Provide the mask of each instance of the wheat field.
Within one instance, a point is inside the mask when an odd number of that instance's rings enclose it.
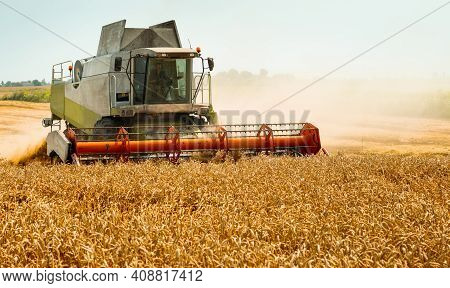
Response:
[[[0,161],[0,267],[450,267],[450,204],[449,177],[450,157],[445,155],[366,154],[338,155],[330,157],[293,158],[262,156],[233,162],[201,164],[192,160],[175,165],[164,162],[97,164],[78,167],[65,165],[53,166],[38,161],[22,166]]]
[[[7,100],[16,100],[34,102],[42,103],[49,102],[50,86],[26,86],[24,87],[0,87],[0,101]]]

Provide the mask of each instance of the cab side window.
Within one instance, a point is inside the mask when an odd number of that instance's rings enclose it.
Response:
[[[114,71],[116,72],[120,72],[122,69],[122,58],[120,57],[116,57],[115,60],[114,67]]]
[[[145,81],[146,68],[148,58],[138,57],[140,58],[135,58],[134,63],[135,67],[135,71],[133,79],[133,84],[134,90],[133,88],[134,96],[134,104],[136,105],[140,105],[144,104]]]

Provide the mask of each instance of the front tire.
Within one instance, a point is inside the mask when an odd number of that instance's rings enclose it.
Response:
[[[114,139],[116,134],[118,130],[119,124],[115,119],[109,118],[102,118],[101,120],[97,121],[97,122],[94,126],[93,134],[95,134],[94,139],[99,140],[107,140]]]

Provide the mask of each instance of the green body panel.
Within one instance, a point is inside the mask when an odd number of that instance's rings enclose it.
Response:
[[[51,90],[50,105],[52,114],[53,114],[60,118],[60,119],[64,119],[65,117],[64,113],[65,109],[65,83],[59,83],[55,84],[51,84]]]
[[[72,125],[78,128],[87,128],[94,127],[97,121],[101,119],[102,116],[94,112],[71,100],[66,98],[65,101],[65,119]]]
[[[65,87],[66,83],[59,83],[55,84],[52,84],[51,89],[50,105],[52,113],[61,119],[68,121],[72,125],[78,128],[94,127],[97,121],[101,119],[101,115],[100,115],[65,97]]]

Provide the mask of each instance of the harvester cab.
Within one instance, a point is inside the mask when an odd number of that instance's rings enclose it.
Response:
[[[212,106],[211,83],[211,72],[214,67],[214,60],[210,58],[203,58],[200,49],[182,48],[175,20],[144,28],[124,28],[127,21],[123,20],[103,27],[96,56],[80,60],[63,62],[53,66],[50,104],[52,117],[43,121],[44,127],[51,127],[51,131],[47,138],[47,155],[65,162],[79,162],[83,160],[108,159],[141,159],[147,157],[165,157],[176,163],[181,156],[188,156],[198,152],[222,150],[226,152],[233,150],[251,153],[268,152],[288,152],[296,154],[315,154],[321,149],[318,129],[310,124],[298,123],[267,125],[237,125],[219,126],[216,122],[217,118]],[[197,73],[193,72],[195,60],[202,69]],[[65,121],[65,130],[62,131],[61,121]],[[59,127],[53,132],[55,126]]]
[[[213,66],[213,59],[202,59],[199,47],[195,50],[182,48],[175,22],[171,21],[143,29],[125,28],[126,20],[103,26],[97,56],[76,61],[73,65],[70,61],[54,65],[51,92],[51,102],[52,120],[66,120],[70,127],[82,128],[87,127],[114,127],[176,123],[187,125],[197,123],[206,124],[211,122],[212,108],[210,89],[210,71]],[[193,73],[193,61],[200,61],[204,70],[199,73]]]

